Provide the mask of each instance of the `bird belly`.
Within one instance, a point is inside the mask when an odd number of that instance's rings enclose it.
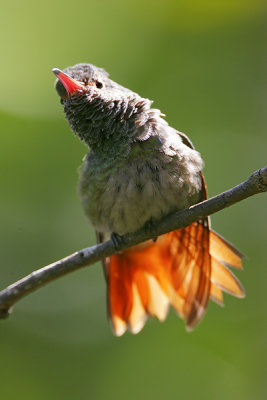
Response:
[[[89,179],[86,165],[82,173],[80,189],[85,212],[97,231],[108,233],[115,232],[121,235],[135,231],[143,226],[150,220],[158,220],[172,212],[186,208],[199,200],[199,193],[201,189],[201,180],[197,163],[182,162],[174,158],[168,164],[158,157],[148,161],[137,160],[120,165],[99,177],[95,174],[91,174]]]

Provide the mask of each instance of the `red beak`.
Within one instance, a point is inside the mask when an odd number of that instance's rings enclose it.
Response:
[[[79,90],[85,90],[85,89],[84,85],[76,81],[66,74],[59,69],[58,68],[54,68],[52,71],[62,83],[64,86],[68,94],[70,95]]]

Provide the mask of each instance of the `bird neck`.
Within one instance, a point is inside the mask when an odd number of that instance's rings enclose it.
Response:
[[[130,153],[132,144],[138,141],[142,141],[146,140],[151,136],[155,135],[156,127],[161,115],[159,110],[151,109],[151,101],[133,94],[122,97],[116,100],[112,99],[105,99],[105,101],[99,97],[95,96],[80,97],[76,99],[71,99],[72,103],[66,102],[64,109],[67,118],[73,130],[81,140],[85,142],[94,153],[104,158],[110,159],[127,157]]]

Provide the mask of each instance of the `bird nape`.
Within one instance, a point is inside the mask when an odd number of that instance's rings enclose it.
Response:
[[[55,86],[61,100],[66,117],[73,131],[89,148],[80,173],[79,189],[85,213],[95,228],[98,240],[102,242],[111,238],[115,242],[125,233],[133,232],[147,224],[155,223],[165,216],[173,212],[184,209],[207,198],[205,183],[202,173],[203,161],[186,135],[170,127],[159,110],[152,108],[152,101],[141,97],[136,93],[112,81],[106,71],[91,64],[77,64],[62,71],[58,69],[53,70],[57,78]],[[143,327],[148,316],[165,320],[170,304],[185,321],[187,329],[192,330],[203,317],[210,298],[223,306],[223,291],[237,297],[244,297],[244,290],[238,280],[226,266],[242,269],[242,254],[223,238],[209,228],[209,218],[203,218],[187,227],[161,236],[155,241],[151,240],[114,255],[104,260],[103,265],[108,291],[108,311],[114,333],[119,337],[128,329],[133,333],[138,333]]]

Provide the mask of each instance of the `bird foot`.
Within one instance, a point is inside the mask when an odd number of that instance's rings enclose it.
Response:
[[[120,252],[120,248],[124,243],[124,241],[123,236],[121,236],[118,234],[114,232],[111,235],[111,240],[117,253]]]
[[[150,219],[145,223],[144,228],[146,232],[146,233],[150,234],[155,228],[156,220],[155,222],[152,218]],[[158,238],[157,236],[156,236],[152,238],[153,242],[156,242]]]

